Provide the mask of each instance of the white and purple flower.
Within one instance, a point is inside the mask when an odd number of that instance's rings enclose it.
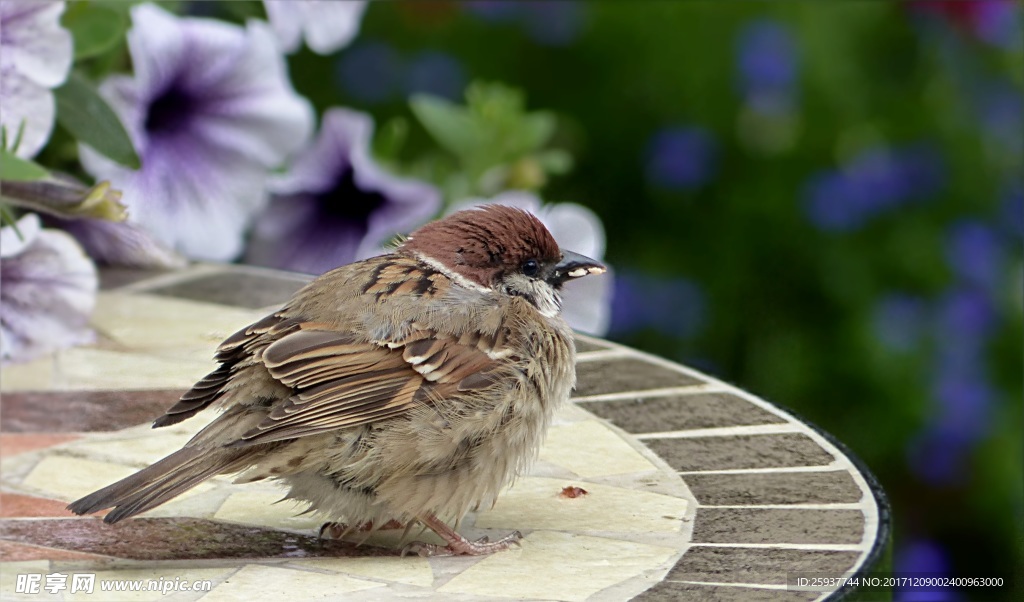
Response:
[[[303,38],[311,50],[322,55],[330,54],[348,45],[358,32],[367,3],[361,0],[264,0],[264,5],[268,18],[283,49],[289,53],[297,51]]]
[[[541,220],[561,247],[597,260],[602,260],[606,241],[604,229],[600,218],[586,207],[573,203],[542,204],[541,200],[531,193],[519,191],[505,191],[489,199],[469,199],[452,207],[451,212],[477,205],[493,203],[515,207],[529,211]],[[607,333],[611,317],[611,301],[614,279],[610,269],[606,275],[596,278],[581,278],[567,282],[564,286],[563,316],[574,329],[583,333],[601,336]]]
[[[72,64],[73,47],[71,34],[59,24],[65,7],[64,1],[22,0],[1,0],[0,5],[0,111],[0,124],[6,132],[8,145],[12,144],[21,130],[21,137],[16,154],[24,158],[34,157],[48,140],[52,131],[56,112],[54,97],[51,90],[64,82]]]
[[[287,76],[286,65],[271,31],[264,23],[252,21],[245,28],[208,19],[176,17],[150,4],[132,8],[133,27],[127,36],[135,76],[114,76],[105,81],[99,89],[124,123],[142,159],[142,169],[130,171],[82,145],[81,163],[97,178],[108,179],[123,191],[123,200],[130,210],[130,219],[146,227],[162,243],[190,257],[209,260],[232,260],[242,252],[244,235],[254,215],[265,206],[267,173],[305,144],[313,127],[312,106],[294,91]]]
[[[90,342],[93,333],[88,327],[88,321],[95,304],[98,281],[95,267],[72,238],[64,232],[42,228],[37,214],[26,214],[17,223],[17,229],[11,225],[0,229],[0,270],[4,283],[0,291],[0,358],[3,362],[26,361],[65,347]]]
[[[257,220],[247,258],[252,263],[314,274],[319,274],[343,264],[381,253],[383,244],[396,234],[405,233],[427,221],[439,208],[440,194],[434,187],[423,182],[397,177],[388,173],[375,163],[369,154],[373,123],[368,115],[336,107],[325,113],[318,137],[310,147],[298,156],[287,173],[270,181],[269,187],[274,196],[269,207]]]

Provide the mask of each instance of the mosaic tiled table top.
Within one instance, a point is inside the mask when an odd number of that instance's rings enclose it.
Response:
[[[365,544],[317,539],[318,521],[279,501],[283,491],[268,484],[235,485],[227,478],[216,478],[144,516],[111,527],[92,517],[74,517],[64,509],[67,502],[124,476],[179,447],[209,418],[196,417],[170,428],[151,430],[148,423],[212,368],[212,351],[223,338],[278,306],[308,279],[304,276],[236,266],[199,265],[177,272],[106,271],[94,322],[97,342],[28,364],[5,366],[2,373],[0,599],[221,601],[262,599],[325,600],[437,599],[452,600],[547,599],[582,600],[818,600],[837,594],[786,589],[788,572],[851,574],[874,568],[888,538],[888,512],[874,479],[825,435],[765,401],[691,369],[602,340],[579,336],[578,386],[572,403],[558,415],[537,463],[491,510],[467,517],[461,529],[466,537],[501,536],[517,528],[526,535],[521,547],[487,557],[429,558],[399,557],[392,547],[403,529],[376,531]],[[96,574],[93,594],[62,589],[18,594],[17,575],[52,575]],[[102,579],[190,583],[208,580],[209,591],[99,591]],[[587,493],[574,497],[563,494],[576,486]]]

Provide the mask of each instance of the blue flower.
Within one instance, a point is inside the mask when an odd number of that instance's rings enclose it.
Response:
[[[859,228],[878,215],[909,203],[934,198],[944,187],[943,164],[941,156],[930,146],[918,144],[896,149],[870,148],[854,156],[839,169],[821,172],[811,177],[803,189],[803,201],[810,221],[823,231],[850,231]]]
[[[939,300],[937,319],[938,336],[940,344],[953,349],[972,349],[986,340],[993,332],[996,322],[996,313],[991,301],[981,290],[967,287],[956,287],[945,292]]]
[[[993,228],[977,220],[961,220],[951,225],[946,236],[946,260],[953,272],[961,281],[992,291],[998,286],[1004,274],[1005,256],[1002,240]]]
[[[178,18],[153,5],[143,4],[131,9],[133,26],[127,37],[135,76],[113,76],[99,88],[124,123],[142,159],[142,168],[134,171],[114,163],[86,146],[79,147],[83,166],[98,179],[108,179],[123,192],[123,202],[130,208],[130,219],[147,228],[160,242],[190,257],[217,261],[234,259],[242,251],[243,237],[253,217],[266,204],[266,175],[306,142],[312,128],[313,116],[310,104],[296,94],[287,77],[285,62],[266,23],[251,21],[246,28],[203,18]]]
[[[1020,26],[1021,22],[1020,5],[1012,0],[976,0],[974,14],[974,28],[979,38],[991,45],[1006,49],[1019,49],[1022,43]]]
[[[737,35],[737,68],[738,86],[747,103],[766,112],[772,112],[792,105],[798,70],[796,43],[788,27],[779,22],[765,19],[746,24]]]
[[[439,208],[440,194],[434,187],[422,182],[397,177],[386,172],[373,161],[370,152],[373,124],[368,115],[336,107],[326,112],[318,135],[312,146],[299,155],[286,173],[270,181],[270,188],[274,195],[269,207],[257,220],[247,258],[249,262],[308,273],[319,274],[340,265],[381,253],[383,244],[394,235],[408,232],[427,221]]]
[[[718,149],[715,140],[710,132],[698,126],[679,126],[662,130],[654,134],[648,144],[646,172],[648,182],[655,186],[672,190],[692,190],[700,187],[713,178],[717,169]]]
[[[625,272],[616,275],[612,307],[612,316],[610,332],[615,336],[642,330],[655,330],[674,337],[687,338],[696,336],[704,325],[706,304],[704,294],[696,284],[683,278],[662,278],[634,272]]]
[[[927,314],[924,300],[918,297],[900,293],[894,293],[882,297],[875,306],[873,318],[873,325],[876,338],[888,349],[896,351],[909,351],[919,344],[925,331]]]
[[[0,4],[0,123],[6,133],[9,147],[21,130],[21,139],[16,152],[18,156],[26,158],[35,156],[50,137],[56,114],[55,102],[51,90],[64,82],[71,66],[73,53],[71,34],[59,24],[65,6],[64,2],[32,0],[3,0]]]
[[[466,85],[466,75],[460,62],[454,57],[446,53],[433,51],[421,53],[412,58],[408,65],[406,76],[406,90],[408,94],[424,93],[456,100],[460,98]]]
[[[583,2],[576,0],[560,0],[552,2],[533,2],[523,3],[523,16],[527,33],[533,40],[539,44],[547,46],[565,46],[571,43],[577,38],[585,23],[585,11],[586,7]]]
[[[1000,221],[1006,232],[1010,235],[1016,237],[1016,244],[1020,245],[1024,236],[1024,184],[1013,178],[1005,184],[1001,193],[1000,214]]]
[[[1002,80],[994,80],[981,86],[975,100],[976,113],[989,138],[996,144],[1002,153],[1007,153],[1014,157],[1021,157],[1024,153],[1024,142],[1019,133],[1024,127],[1024,93],[1013,82]]]
[[[404,66],[401,58],[392,46],[382,42],[366,41],[354,45],[341,55],[336,65],[336,79],[341,88],[356,100],[367,103],[378,103],[392,100],[398,92],[404,72]]]
[[[911,470],[921,481],[936,486],[961,485],[968,473],[967,463],[971,445],[956,432],[932,426],[926,429],[907,444],[907,461]]]
[[[492,23],[519,23],[524,27],[527,34],[535,43],[547,46],[564,46],[573,42],[583,29],[586,19],[586,3],[575,0],[541,1],[528,2],[520,0],[474,0],[460,3],[466,11],[484,21]]]
[[[893,563],[894,574],[898,575],[931,576],[935,577],[948,576],[951,571],[951,561],[945,548],[939,543],[933,540],[921,538],[907,539],[896,547]],[[924,602],[939,602],[959,599],[958,595],[952,593],[950,588],[938,590],[932,587],[924,588],[914,587],[911,582],[910,586],[900,585],[894,588],[894,600],[901,602],[919,601]]]
[[[3,286],[0,290],[0,361],[27,361],[62,348],[91,341],[94,335],[87,325],[95,303],[98,280],[95,267],[69,235],[58,230],[42,229],[37,214],[26,214],[17,223],[17,230],[12,226],[0,228],[0,270],[3,276]]]
[[[991,428],[992,412],[995,396],[991,386],[983,376],[981,366],[967,366],[956,364],[950,366],[939,366],[939,371],[934,387],[934,395],[938,405],[937,421],[944,431],[964,442],[974,444],[987,434]]]

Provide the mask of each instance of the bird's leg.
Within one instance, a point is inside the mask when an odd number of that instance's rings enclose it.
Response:
[[[496,552],[508,549],[513,545],[517,545],[523,536],[519,531],[515,531],[507,536],[495,542],[489,542],[487,536],[475,541],[470,541],[460,535],[433,514],[427,514],[417,517],[420,521],[447,542],[448,546],[418,542],[414,542],[406,546],[402,551],[403,556],[409,553],[416,553],[421,556],[487,555]]]

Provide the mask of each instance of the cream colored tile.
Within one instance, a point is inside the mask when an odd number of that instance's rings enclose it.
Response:
[[[159,600],[171,595],[186,592],[204,591],[215,583],[225,578],[233,569],[229,568],[167,568],[123,569],[95,571],[94,589],[91,594],[83,591],[72,594],[65,592],[65,601],[82,601],[127,602]],[[84,573],[85,571],[65,570],[64,573]]]
[[[43,588],[46,584],[46,575],[51,573],[49,561],[45,560],[35,560],[33,561],[9,562],[0,562],[0,600],[4,601],[23,600],[61,600],[60,593],[52,594]],[[19,575],[25,580],[29,579],[29,575],[39,575],[39,593],[33,594],[26,591],[18,592]]]
[[[303,567],[308,567],[362,577],[424,587],[429,587],[433,582],[433,573],[427,559],[418,557],[376,557],[368,558],[320,558],[300,561],[295,563]]]
[[[341,594],[386,586],[381,583],[357,579],[337,574],[327,574],[260,565],[247,565],[201,598],[202,602],[250,602],[254,600],[304,600],[339,599]]]
[[[22,486],[43,492],[54,499],[72,501],[133,473],[135,469],[123,465],[56,455],[44,456],[22,482]]]
[[[577,481],[536,477],[526,477],[517,481],[515,485],[501,496],[493,509],[479,514],[475,522],[475,527],[499,529],[554,529],[566,531],[637,532],[675,532],[680,530],[687,507],[687,500],[659,494]],[[587,495],[571,499],[559,495],[565,486],[578,486],[588,491]]]
[[[0,391],[4,392],[23,391],[29,390],[42,391],[48,390],[52,387],[54,367],[54,356],[47,356],[30,362],[8,364],[3,366],[0,381]]]
[[[595,420],[574,423],[551,427],[546,442],[540,453],[540,459],[563,467],[582,477],[596,477],[658,470],[655,466],[606,425]]]
[[[92,321],[96,328],[107,336],[131,349],[160,351],[179,355],[185,350],[198,353],[207,352],[197,357],[209,358],[221,341],[243,327],[263,317],[254,311],[157,295],[137,294],[128,294],[121,292],[100,293]]]
[[[150,464],[182,448],[194,433],[167,431],[163,429],[151,429],[147,424],[144,428],[150,435],[128,438],[112,438],[100,436],[76,441],[64,448],[94,459],[113,459],[128,464]]]
[[[603,538],[544,531],[537,531],[522,540],[522,549],[511,549],[488,557],[466,570],[438,589],[439,593],[510,598],[584,600],[601,590],[658,567],[670,559],[676,550],[669,548]]]
[[[187,389],[213,369],[215,364],[204,356],[199,356],[195,359],[189,359],[149,356],[138,353],[121,352],[80,347],[61,351],[58,355],[58,365],[54,388],[62,390],[150,389]]]
[[[283,489],[275,491],[241,491],[231,494],[214,514],[214,519],[279,529],[304,530],[318,530],[325,520],[311,515],[295,516],[307,508],[304,504],[299,504],[291,500],[280,501],[286,493]],[[245,489],[246,485],[238,485],[238,489]]]

